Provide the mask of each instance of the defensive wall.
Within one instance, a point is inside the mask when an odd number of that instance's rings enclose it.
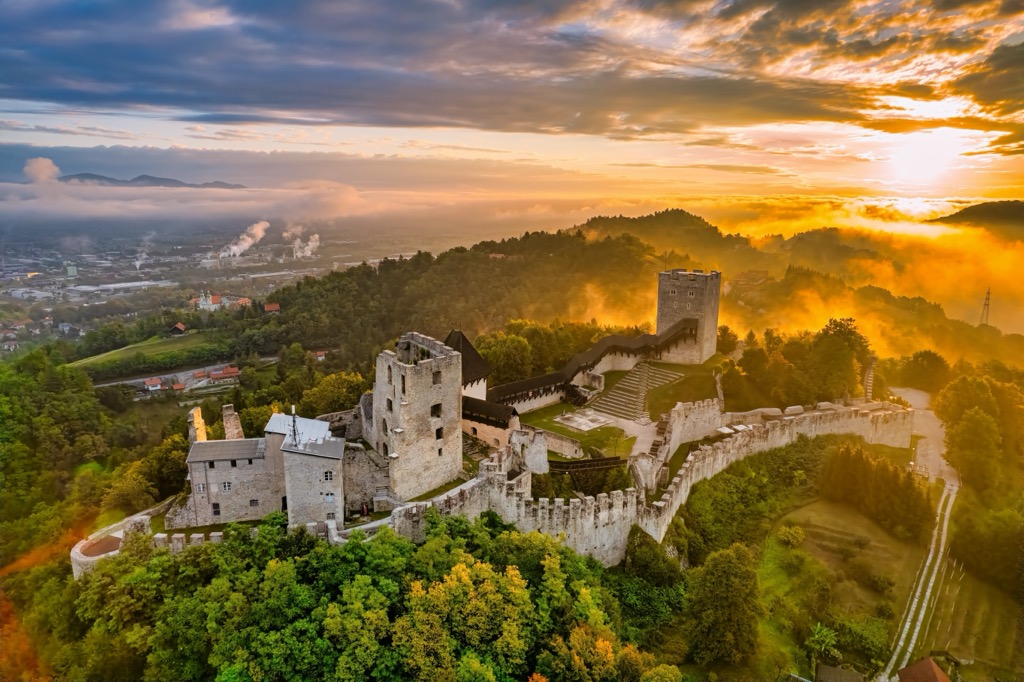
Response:
[[[119,530],[123,535],[135,533],[144,533],[148,535],[151,529],[150,522],[151,518],[168,510],[176,498],[172,497],[152,507],[96,531],[80,541],[72,549],[70,554],[73,576],[76,580],[87,571],[92,569],[99,560],[119,554],[120,542],[117,542],[117,547],[106,551],[100,551],[106,538],[112,538]]]
[[[547,443],[547,449],[561,456],[572,459],[582,459],[585,455],[582,444],[577,440],[567,436],[543,429],[526,425],[523,429],[535,432],[543,433]]]
[[[510,478],[510,462],[499,453],[482,464],[477,478],[429,502],[412,504],[395,510],[392,517],[396,530],[415,539],[420,537],[426,507],[433,506],[443,514],[464,514],[472,518],[488,508],[523,532],[537,531],[564,538],[566,545],[607,565],[619,563],[624,557],[628,535],[632,525],[638,525],[660,543],[676,513],[686,501],[693,485],[719,473],[732,464],[752,454],[792,443],[801,435],[851,434],[861,436],[869,442],[899,447],[910,447],[914,412],[895,406],[879,403],[789,416],[751,426],[712,445],[703,446],[691,454],[657,501],[647,505],[638,489],[630,489],[570,501],[531,498],[529,471]]]

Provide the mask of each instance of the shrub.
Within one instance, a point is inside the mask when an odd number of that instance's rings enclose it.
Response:
[[[791,548],[795,548],[801,545],[805,539],[805,533],[803,529],[798,526],[788,526],[784,525],[778,530],[776,534],[780,542],[786,546]]]

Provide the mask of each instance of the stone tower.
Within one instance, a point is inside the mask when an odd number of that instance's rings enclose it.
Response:
[[[705,272],[700,270],[675,269],[659,273],[657,325],[656,332],[662,334],[685,319],[690,323],[681,325],[688,328],[687,340],[675,345],[662,355],[662,360],[687,364],[700,364],[715,354],[717,345],[717,334],[721,277],[718,271]]]
[[[377,358],[373,405],[373,425],[372,446],[389,460],[390,487],[393,495],[402,501],[412,499],[455,479],[462,470],[461,416],[462,412],[462,357],[460,353],[432,338],[416,333],[407,333],[400,338],[395,351],[385,350]]]

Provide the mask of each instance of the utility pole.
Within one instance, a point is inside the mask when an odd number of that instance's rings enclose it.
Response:
[[[990,303],[991,289],[990,286],[987,290],[985,298],[981,315],[980,325],[988,325],[989,321]]]

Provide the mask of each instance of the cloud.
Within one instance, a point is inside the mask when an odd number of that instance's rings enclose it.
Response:
[[[56,181],[61,171],[52,160],[42,157],[38,157],[27,160],[23,169],[26,176],[28,176],[33,183],[52,183]]]
[[[762,175],[790,175],[778,167],[749,164],[683,164],[677,165],[641,162],[636,163],[615,163],[610,165],[615,166],[634,167],[669,168],[708,170],[720,172]]]

